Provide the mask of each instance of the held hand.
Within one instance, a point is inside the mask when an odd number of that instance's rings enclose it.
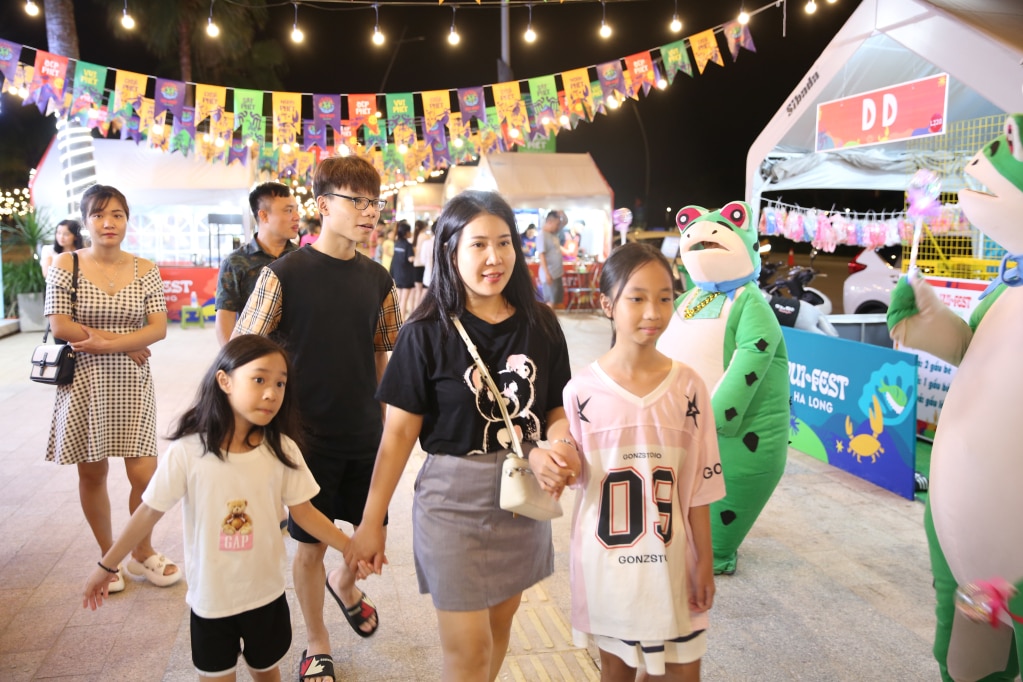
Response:
[[[151,357],[151,352],[148,347],[139,350],[126,352],[127,356],[139,366],[141,367],[145,365],[149,357]]]
[[[382,526],[373,527],[368,524],[363,523],[354,532],[344,554],[345,562],[353,573],[358,574],[362,571],[367,571],[366,575],[373,573],[381,574],[383,565],[388,562],[384,553],[385,545],[385,534]]]
[[[559,498],[564,488],[572,482],[578,474],[580,467],[577,453],[572,452],[566,445],[558,445],[560,450],[535,448],[528,455],[530,467],[542,488]]]
[[[112,574],[97,567],[92,572],[89,576],[83,590],[83,600],[82,604],[83,608],[89,608],[94,611],[103,604],[103,600],[108,597],[108,592],[109,584],[117,579],[116,574]]]

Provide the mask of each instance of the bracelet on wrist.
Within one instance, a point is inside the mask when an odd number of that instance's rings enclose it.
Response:
[[[559,439],[554,439],[550,441],[551,444],[558,443],[564,443],[568,445],[574,449],[578,451],[576,444],[571,439],[563,438],[557,438]]]
[[[118,573],[118,569],[112,569],[104,565],[103,565],[101,561],[97,561],[97,566],[98,566],[105,571],[109,573],[114,574]]]

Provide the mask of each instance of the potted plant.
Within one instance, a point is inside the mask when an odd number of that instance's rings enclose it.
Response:
[[[3,282],[5,305],[10,312],[16,310],[21,331],[43,331],[46,321],[43,315],[43,302],[46,284],[39,261],[40,248],[52,238],[53,231],[46,216],[36,208],[28,213],[14,217],[14,225],[0,226],[6,238],[5,243],[24,252],[24,257],[3,264]]]

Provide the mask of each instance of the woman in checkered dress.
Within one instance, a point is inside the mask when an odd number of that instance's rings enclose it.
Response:
[[[81,199],[82,215],[92,239],[92,246],[76,251],[79,270],[76,301],[72,304],[74,259],[71,252],[59,254],[48,272],[45,311],[55,336],[68,341],[77,353],[74,382],[58,387],[46,456],[47,461],[78,466],[79,494],[83,510],[103,556],[113,543],[109,496],[106,484],[109,457],[123,458],[130,485],[129,508],[133,513],[156,468],[156,428],[154,391],[149,363],[150,345],[166,337],[167,314],[161,279],[155,264],[121,251],[130,212],[123,194],[111,186],[95,185],[87,190]],[[153,549],[148,535],[134,550],[126,568],[131,576],[165,586],[177,582],[182,574],[177,565]],[[124,590],[123,571],[119,568],[117,581],[111,584],[110,592]]]

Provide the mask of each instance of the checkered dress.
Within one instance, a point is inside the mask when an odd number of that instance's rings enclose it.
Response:
[[[102,461],[105,457],[157,456],[155,396],[149,363],[140,367],[124,353],[96,354],[76,353],[76,365],[73,383],[56,387],[57,392],[45,460],[65,464]],[[80,274],[74,320],[90,327],[117,333],[130,333],[143,327],[149,314],[166,312],[166,305],[159,271],[155,266],[140,278],[136,258],[134,280],[111,297]],[[71,273],[56,267],[50,267],[44,313],[71,315]]]

